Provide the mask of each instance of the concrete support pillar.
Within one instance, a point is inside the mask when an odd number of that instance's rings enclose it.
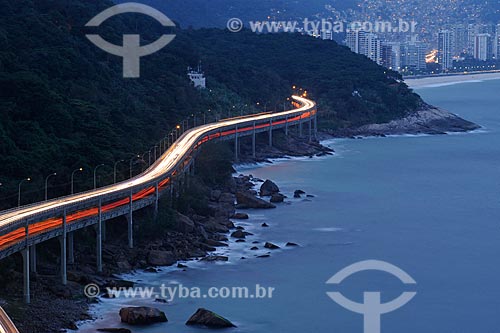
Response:
[[[317,139],[318,127],[317,116],[317,112],[314,117],[314,133],[315,139]]]
[[[238,126],[236,126],[235,131],[235,144],[234,148],[235,154],[235,161],[237,162],[239,157],[238,156],[239,147],[238,132]]]
[[[103,270],[102,266],[102,234],[103,230],[102,225],[102,201],[103,200],[99,199],[98,208],[98,216],[97,231],[96,244],[97,266],[97,270],[100,274]]]
[[[309,142],[312,142],[312,118],[310,117],[308,122],[309,130]]]
[[[285,135],[288,136],[288,116],[286,116],[285,125]]]
[[[131,250],[133,247],[133,194],[131,190],[129,197],[129,213],[127,217],[128,225],[128,245]]]
[[[106,242],[106,221],[102,221],[101,224],[102,231],[101,235],[103,243],[104,242]]]
[[[30,268],[31,272],[36,273],[37,271],[37,266],[36,249],[36,245],[32,245],[31,247],[30,245]]]
[[[184,174],[180,174],[178,178],[178,183],[177,192],[175,193],[175,197],[177,198],[181,195],[183,194],[184,190]]]
[[[176,178],[176,186],[174,190],[174,199],[177,199],[182,193],[183,188],[181,187],[183,186],[182,181],[182,175],[177,175]]]
[[[61,253],[61,268],[60,266],[62,284],[65,285],[67,284],[67,230],[66,215],[66,211],[64,211],[63,220],[63,232],[62,236],[59,237]]]
[[[157,181],[155,185],[155,199],[154,210],[154,214],[155,220],[158,214],[159,208],[159,182]]]
[[[270,120],[269,133],[269,146],[272,147],[273,145],[272,129],[272,119]]]
[[[192,176],[195,176],[195,161],[196,161],[194,157],[193,156],[191,168],[191,172]]]
[[[69,264],[73,265],[75,261],[74,258],[74,232],[71,232],[67,234],[67,242],[68,260],[68,264]]]
[[[174,193],[174,185],[173,181],[174,183],[173,177],[171,177],[170,184],[170,205],[171,209],[173,207]]]
[[[253,158],[256,158],[256,124],[257,123],[253,122],[253,126],[252,141],[252,154]]]
[[[303,125],[302,124],[302,120],[299,120],[299,126],[298,124],[299,128],[299,137],[302,137],[303,130],[302,129]]]
[[[23,284],[24,300],[27,305],[31,302],[30,291],[30,252],[29,247],[26,247],[25,249],[21,251],[22,256],[23,260]]]

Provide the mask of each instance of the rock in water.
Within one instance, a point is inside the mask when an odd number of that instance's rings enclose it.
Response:
[[[203,261],[210,262],[214,262],[219,261],[226,262],[230,259],[226,256],[223,256],[216,255],[212,256],[208,256],[200,260]]]
[[[246,238],[246,234],[242,230],[238,230],[234,232],[231,235],[231,237],[235,238],[242,239]]]
[[[271,196],[270,202],[275,203],[282,203],[286,197],[284,195],[279,193],[276,193]]]
[[[296,190],[294,193],[294,198],[301,198],[301,195],[305,194],[305,192],[301,190]]]
[[[238,192],[236,193],[237,203],[238,203],[237,207],[242,209],[253,208],[263,209],[276,208],[274,205],[261,199],[257,198],[254,196],[248,193],[242,192]]]
[[[160,298],[155,298],[155,299],[154,301],[158,303],[162,303],[166,304],[168,303],[166,299]]]
[[[266,242],[264,246],[265,248],[270,249],[279,249],[280,247],[272,243],[268,242]]]
[[[260,196],[270,196],[280,191],[279,188],[275,183],[270,180],[267,180],[261,185],[260,190]]]
[[[122,322],[132,325],[149,325],[155,323],[166,322],[168,321],[165,313],[155,308],[147,307],[125,307],[120,310],[119,314]]]
[[[128,329],[124,328],[101,328],[96,330],[99,332],[117,333],[130,333],[132,332]]]
[[[248,214],[244,213],[236,213],[231,217],[234,219],[249,219],[249,218]]]
[[[201,308],[196,311],[196,313],[192,315],[186,323],[186,325],[200,325],[205,326],[211,328],[224,328],[237,327],[228,320],[211,311],[207,310],[203,308]]]
[[[169,266],[175,264],[177,260],[176,259],[174,255],[171,251],[151,250],[148,255],[148,263],[153,266]]]

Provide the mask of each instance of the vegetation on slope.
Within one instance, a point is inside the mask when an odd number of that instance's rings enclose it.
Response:
[[[215,29],[199,30],[178,30],[176,39],[160,52],[142,59],[141,79],[122,79],[122,58],[107,54],[90,43],[84,35],[90,31],[83,26],[88,20],[113,4],[105,0],[0,0],[0,163],[0,210],[17,204],[18,181],[30,176],[34,181],[23,184],[23,203],[43,200],[45,176],[56,171],[58,175],[50,180],[49,197],[68,194],[71,171],[83,166],[84,171],[75,175],[75,191],[89,190],[92,186],[92,168],[102,163],[106,165],[98,171],[98,186],[113,182],[113,162],[125,159],[118,166],[118,180],[128,176],[129,160],[133,155],[146,152],[168,134],[173,127],[186,117],[211,110],[211,114],[227,115],[255,111],[263,105],[279,110],[295,85],[306,88],[318,102],[322,113],[322,126],[341,127],[384,121],[400,116],[418,107],[420,99],[403,84],[396,82],[397,74],[385,70],[364,57],[352,53],[345,47],[299,35],[256,35],[249,32],[235,33]],[[164,32],[152,18],[129,14],[109,19],[98,32],[111,43],[120,44],[124,33],[137,33],[141,35],[143,45],[155,40]],[[186,75],[186,68],[197,64],[201,59],[208,78],[209,90],[199,91],[192,87]],[[134,164],[135,172],[139,172],[145,164]]]

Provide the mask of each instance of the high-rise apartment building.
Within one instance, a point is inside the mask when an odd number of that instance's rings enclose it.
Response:
[[[401,68],[405,70],[415,70],[420,71],[426,69],[426,63],[425,58],[427,49],[427,45],[419,40],[417,35],[411,35],[413,36],[408,36],[406,42],[401,44]]]
[[[474,58],[482,61],[486,61],[492,59],[493,55],[493,44],[492,39],[490,34],[485,33],[481,33],[481,34],[476,35],[475,39],[474,48]]]
[[[500,60],[500,23],[496,26],[496,30],[495,37],[493,43],[493,56],[496,58],[494,59]]]
[[[452,32],[449,30],[441,30],[438,34],[438,63],[441,64],[443,71],[449,70],[453,67],[452,46],[453,46],[452,41]]]
[[[365,31],[359,30],[352,30],[347,32],[347,35],[346,44],[351,50],[352,51],[359,54],[365,54],[366,52],[365,47],[366,41],[366,37],[367,33]]]

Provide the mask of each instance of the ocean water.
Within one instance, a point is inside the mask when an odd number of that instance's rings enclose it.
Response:
[[[151,299],[105,300],[96,309],[99,320],[82,326],[81,332],[93,332],[96,327],[127,327],[119,323],[118,309],[125,304],[155,306],[166,312],[169,322],[148,327],[133,328],[133,332],[150,333],[177,332],[206,332],[208,330],[188,327],[183,324],[198,307],[208,308],[233,321],[238,327],[230,332],[332,332],[363,333],[363,316],[349,311],[332,301],[325,293],[338,290],[353,301],[362,302],[364,291],[381,292],[383,302],[391,301],[405,291],[417,291],[416,297],[400,309],[382,316],[381,332],[432,333],[500,332],[500,98],[500,80],[421,89],[418,91],[428,102],[456,113],[485,127],[476,133],[439,136],[394,137],[357,140],[337,140],[329,143],[338,153],[332,157],[294,160],[263,167],[251,167],[241,171],[263,179],[269,178],[275,181],[289,198],[286,203],[271,211],[248,211],[251,220],[238,223],[254,234],[244,243],[231,243],[231,249],[220,251],[230,256],[230,263],[212,264],[189,262],[186,272],[172,267],[158,274],[140,274],[128,276],[146,286],[158,286],[162,283],[180,283],[186,287],[199,287],[202,291],[212,287],[246,286],[252,291],[256,285],[275,288],[272,299],[177,299],[169,304],[154,303]],[[327,285],[326,281],[341,269],[354,263],[370,259],[386,261],[400,267],[418,283],[412,286],[405,285],[390,274],[374,271],[360,272],[348,278],[339,286]],[[301,247],[273,250],[270,258],[254,258],[269,251],[251,241],[270,241],[283,247],[286,242],[297,242]],[[292,199],[295,189],[303,189],[315,198]],[[259,251],[249,251],[251,246],[259,246]],[[269,224],[270,228],[261,228],[263,222]]]

